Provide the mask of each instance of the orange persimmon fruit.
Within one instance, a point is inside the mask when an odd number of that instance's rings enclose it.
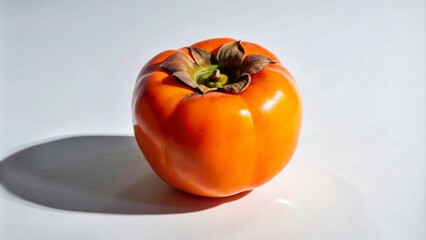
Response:
[[[198,195],[212,197],[223,197],[254,189],[274,177],[287,165],[296,148],[302,123],[302,106],[301,97],[295,80],[274,54],[257,44],[226,38],[216,38],[202,41],[181,49],[162,52],[150,60],[139,73],[133,95],[132,106],[135,138],[144,156],[157,175],[166,182],[179,190]]]

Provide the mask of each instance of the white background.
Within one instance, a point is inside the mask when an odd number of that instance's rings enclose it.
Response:
[[[327,223],[328,214],[304,224],[302,219],[291,223],[298,225],[289,230],[285,214],[272,214],[273,210],[262,212],[259,198],[268,201],[268,192],[259,197],[255,191],[242,199],[197,213],[150,215],[105,214],[58,210],[24,200],[4,189],[0,193],[0,238],[7,239],[136,239],[142,236],[180,238],[208,236],[228,238],[263,236],[267,238],[336,239],[388,239],[426,239],[426,186],[425,175],[426,114],[425,5],[423,1],[157,1],[0,1],[0,158],[4,159],[18,150],[41,140],[64,135],[95,134],[132,134],[130,101],[135,79],[140,69],[151,57],[164,50],[179,48],[207,38],[231,37],[257,43],[274,52],[294,75],[300,87],[304,104],[304,120],[300,143],[287,172],[305,176],[326,175],[353,188],[357,196],[357,209],[335,209],[338,219],[345,216],[346,226],[337,220]],[[234,209],[234,214],[246,214],[256,208],[249,230],[239,221],[232,221],[225,227],[206,227]],[[329,184],[324,182],[321,189],[299,184],[296,192],[306,194],[299,204],[315,204],[315,198],[326,192]],[[278,219],[282,224],[267,234],[261,232]],[[296,181],[304,179],[286,176],[284,171],[280,177]],[[292,214],[307,214],[311,209],[306,208]],[[263,189],[279,187],[277,180]],[[343,196],[336,192],[333,201]],[[213,231],[222,233],[214,236]]]

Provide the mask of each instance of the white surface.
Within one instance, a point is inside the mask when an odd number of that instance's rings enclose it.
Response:
[[[426,239],[426,197],[425,174],[426,114],[425,5],[423,1],[235,1],[230,5],[225,1],[177,1],[173,3],[166,1],[108,1],[90,2],[54,1],[36,2],[0,1],[0,158],[4,159],[12,153],[45,139],[62,135],[99,134],[132,134],[130,100],[136,75],[145,62],[160,51],[181,47],[206,38],[226,36],[259,43],[276,54],[294,75],[300,86],[304,102],[304,120],[301,141],[291,164],[273,181],[240,199],[202,210],[167,214],[96,213],[76,210],[61,210],[49,196],[62,193],[49,184],[60,177],[55,175],[51,182],[44,179],[48,201],[31,198],[24,201],[25,192],[14,194],[2,188],[0,192],[0,239],[140,239],[144,236],[163,238],[184,238],[201,236],[226,239],[268,238],[309,239]],[[9,184],[8,188],[30,183],[43,189],[41,182],[22,177],[21,185]],[[0,164],[3,180],[5,175],[5,164]],[[106,167],[99,171],[99,175],[112,169]],[[79,203],[90,196],[80,195]],[[83,210],[90,210],[95,205],[89,205]],[[69,190],[81,193],[81,188]]]

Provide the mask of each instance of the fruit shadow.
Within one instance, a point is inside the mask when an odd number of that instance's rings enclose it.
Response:
[[[141,153],[135,142],[134,138],[129,136],[74,136],[42,143],[17,152],[0,162],[0,181],[3,186],[15,195],[31,202],[52,208],[73,211],[124,214],[169,214],[199,211],[214,207],[224,203],[236,200],[246,195],[247,193],[238,194],[227,198],[210,198],[191,195],[175,190],[165,183],[155,175]]]

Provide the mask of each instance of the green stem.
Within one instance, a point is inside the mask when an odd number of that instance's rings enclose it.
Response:
[[[226,84],[227,84],[228,80],[228,76],[225,74],[221,73],[218,65],[208,65],[210,66],[205,66],[195,70],[195,77],[197,84],[201,84],[211,88],[217,88],[221,87]]]

